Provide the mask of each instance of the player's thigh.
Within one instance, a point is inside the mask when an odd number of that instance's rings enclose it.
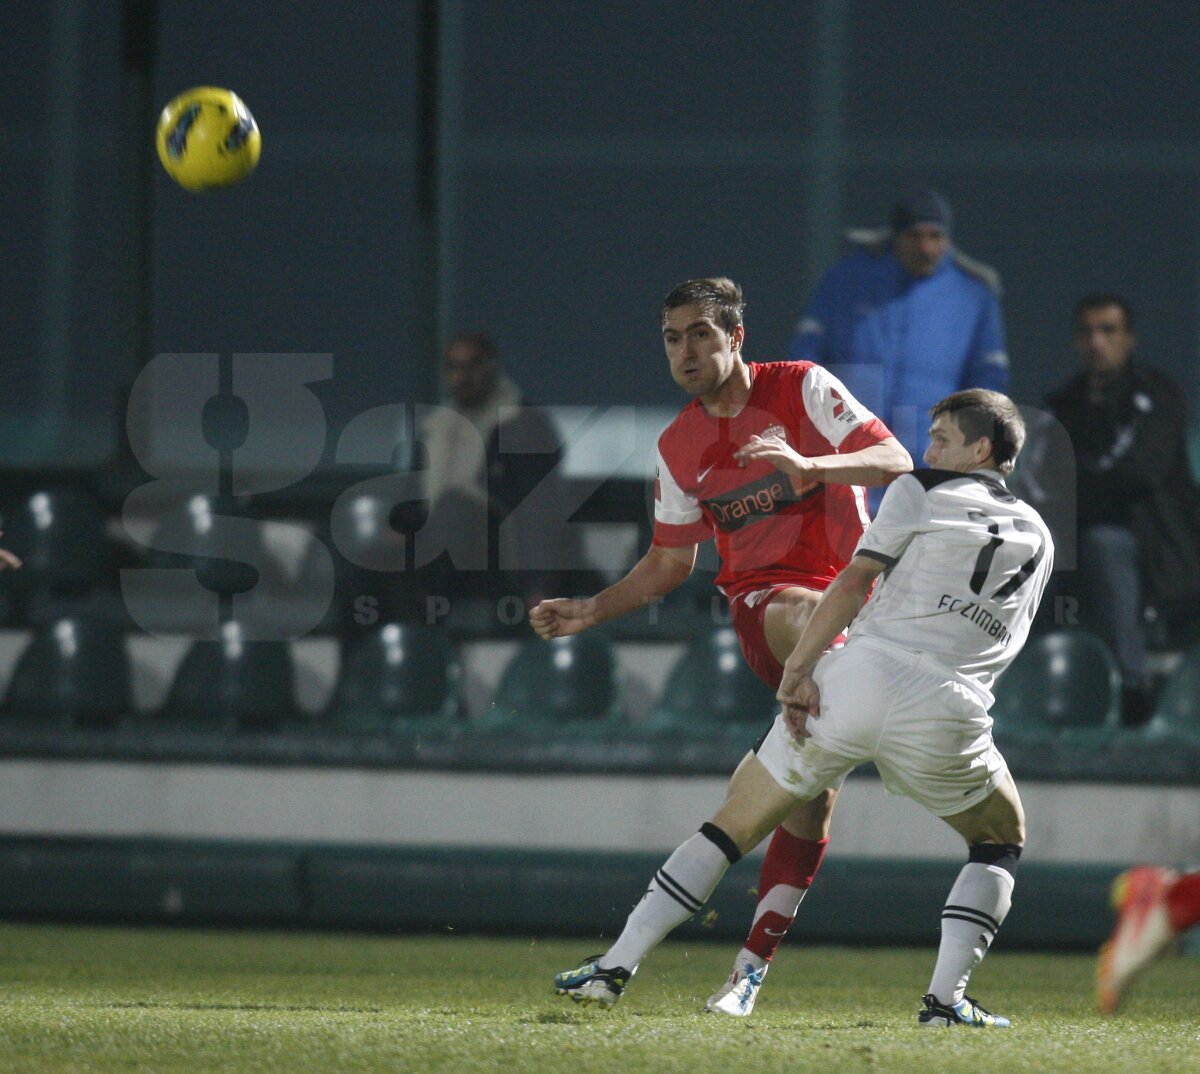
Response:
[[[981,843],[1023,845],[1025,837],[1025,822],[1023,806],[1014,780],[1010,772],[1006,771],[995,788],[986,798],[961,812],[945,816],[941,818],[963,837],[969,846]]]
[[[790,655],[821,596],[819,591],[797,586],[779,590],[770,600],[765,610],[763,621],[764,639],[773,657],[782,665]]]
[[[829,834],[831,817],[838,794],[837,788],[830,788],[808,801],[803,802],[794,809],[783,822],[783,826],[791,835],[808,840],[819,840],[827,838]]]
[[[781,785],[752,751],[746,755],[736,769],[728,787],[724,801],[711,820],[729,836],[743,854],[749,852],[770,832],[793,811],[797,804],[797,797],[794,791]]]

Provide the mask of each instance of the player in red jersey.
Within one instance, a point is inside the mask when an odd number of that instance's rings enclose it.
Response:
[[[662,308],[663,340],[673,379],[694,398],[659,438],[653,546],[623,579],[591,598],[542,600],[530,613],[531,625],[543,639],[574,634],[658,600],[683,582],[694,567],[699,543],[715,536],[722,563],[716,582],[729,598],[733,624],[750,667],[768,684],[778,689],[784,664],[822,592],[848,562],[868,521],[863,486],[883,484],[912,469],[911,457],[880,421],[864,409],[831,373],[809,362],[751,363],[744,360],[743,293],[730,279],[689,280],[669,293]],[[763,863],[753,924],[728,981],[705,1005],[712,1012],[749,1015],[766,969],[819,867],[828,841],[829,819],[837,791],[830,791],[800,806],[774,833]]]

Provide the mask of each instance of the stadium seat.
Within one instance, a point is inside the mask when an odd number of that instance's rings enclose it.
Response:
[[[748,726],[766,729],[779,709],[774,692],[754,674],[743,657],[737,635],[732,628],[722,627],[696,638],[680,658],[671,672],[658,705],[638,729],[643,733],[709,737],[715,734],[731,733],[744,735]]]
[[[1103,743],[1116,731],[1120,720],[1121,676],[1114,657],[1102,640],[1082,629],[1059,629],[1029,640],[1026,646],[1000,678],[995,689],[996,701],[992,713],[998,738],[1048,740],[1064,737],[1081,745]]]
[[[132,710],[130,664],[120,626],[109,621],[67,618],[38,629],[17,661],[0,715],[6,721],[44,727],[114,727]]]
[[[149,550],[141,567],[172,572],[167,578],[157,579],[147,571],[122,571],[122,589],[131,614],[140,629],[156,634],[207,633],[215,624],[217,616],[216,594],[233,597],[233,615],[241,621],[268,624],[271,636],[287,636],[286,623],[280,624],[266,596],[277,566],[263,539],[263,524],[243,517],[231,500],[198,493],[159,516],[147,542]],[[204,590],[196,591],[197,580]]]
[[[420,518],[412,516],[409,504],[397,508],[392,498],[367,491],[338,497],[331,510],[328,525],[318,535],[333,556],[336,593],[321,629],[357,638],[389,622],[426,620],[426,599],[416,572],[406,568],[406,530],[420,523]]]
[[[246,641],[243,624],[233,621],[222,625],[220,639],[197,641],[185,656],[175,676],[166,702],[158,715],[159,722],[185,729],[224,731],[242,730],[257,731],[277,730],[302,721],[294,697],[294,668],[289,649],[283,641]]]
[[[1152,718],[1144,729],[1148,737],[1185,741],[1193,745],[1200,745],[1200,644],[1183,653],[1179,663],[1169,675],[1161,690]]]
[[[108,559],[103,513],[99,501],[89,492],[74,485],[41,489],[8,505],[4,511],[4,545],[23,560],[22,570],[5,573],[2,584],[16,596],[19,605],[28,611],[30,604],[83,595],[100,581]]]
[[[213,496],[195,495],[160,521],[151,539],[150,565],[154,567],[188,567],[195,570],[200,582],[209,590],[224,594],[242,593],[256,587],[259,571],[252,565],[269,559],[258,527],[252,525],[224,526],[219,521],[226,516],[236,517],[238,512]]]
[[[590,631],[546,642],[535,637],[524,644],[505,669],[490,709],[475,722],[478,730],[532,736],[550,733],[562,733],[585,737],[603,737],[622,721],[621,693],[614,650],[610,640],[602,632]]]
[[[413,734],[444,733],[456,724],[459,711],[458,687],[461,675],[459,660],[444,636],[424,625],[390,623],[348,644],[334,693],[323,722],[328,727],[349,731],[388,731]]]
[[[1122,728],[1112,740],[1110,769],[1113,777],[1193,783],[1200,768],[1200,644],[1185,652],[1162,686],[1150,720],[1142,726]]]

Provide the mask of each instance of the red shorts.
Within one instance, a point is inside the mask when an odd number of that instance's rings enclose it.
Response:
[[[774,689],[779,688],[784,669],[771,652],[765,637],[764,619],[767,606],[780,591],[798,587],[794,584],[777,584],[761,589],[736,595],[729,601],[732,625],[738,636],[745,659],[756,675]]]
[[[778,689],[783,675],[783,667],[772,654],[766,639],[764,622],[766,608],[780,591],[796,588],[813,589],[796,583],[768,585],[762,589],[739,594],[732,598],[729,603],[732,625],[739,639],[744,656],[749,666],[757,676],[774,689]],[[832,644],[833,649],[839,646],[845,641],[844,635],[839,635]]]

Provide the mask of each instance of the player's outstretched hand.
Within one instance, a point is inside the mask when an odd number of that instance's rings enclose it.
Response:
[[[735,457],[741,462],[757,459],[770,463],[791,478],[795,493],[802,494],[820,483],[820,470],[812,461],[794,450],[784,440],[774,437],[765,438],[753,433],[748,443],[736,452]]]
[[[595,601],[591,598],[581,599],[558,598],[539,601],[529,613],[530,623],[535,632],[542,638],[548,640],[559,637],[577,634],[595,625]]]

